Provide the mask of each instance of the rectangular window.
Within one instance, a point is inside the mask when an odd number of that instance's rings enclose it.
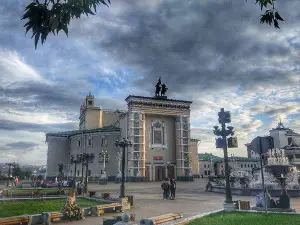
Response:
[[[243,168],[243,164],[241,164],[241,168]]]
[[[211,172],[212,171],[208,171],[208,175],[210,176]]]
[[[153,139],[154,144],[162,144],[162,131],[160,130],[154,130],[153,134],[154,132],[154,139],[153,137],[154,141]]]
[[[77,143],[78,145],[79,148],[81,145],[81,141],[79,139]]]
[[[186,137],[187,139],[188,135],[188,131],[183,131],[183,137]]]
[[[204,168],[206,168],[206,164],[204,164]]]
[[[88,139],[88,146],[92,146],[92,138],[90,136]]]
[[[293,140],[290,136],[288,139],[288,145],[291,145]]]
[[[204,174],[207,175],[207,171],[205,169]]]
[[[101,146],[106,146],[106,139],[104,138],[102,138],[101,142]]]

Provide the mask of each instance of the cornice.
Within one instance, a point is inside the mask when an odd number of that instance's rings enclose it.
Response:
[[[190,109],[190,105],[193,103],[190,101],[186,101],[167,99],[158,99],[145,97],[133,96],[128,96],[126,99],[128,106],[133,106],[131,105],[140,106],[145,106],[163,108],[175,108],[186,109]]]

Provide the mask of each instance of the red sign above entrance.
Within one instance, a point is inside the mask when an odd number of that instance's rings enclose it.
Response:
[[[153,156],[153,160],[163,160],[163,156]]]

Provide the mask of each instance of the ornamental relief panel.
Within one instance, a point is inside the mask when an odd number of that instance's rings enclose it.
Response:
[[[162,121],[158,121],[152,121],[150,125],[149,134],[149,147],[152,148],[167,148],[167,139],[166,128],[166,124]]]

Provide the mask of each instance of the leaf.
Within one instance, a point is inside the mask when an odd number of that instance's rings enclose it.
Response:
[[[282,17],[280,16],[278,12],[275,12],[275,17],[277,20],[284,21]]]
[[[280,29],[278,22],[275,18],[274,20],[274,27],[278,29]]]
[[[40,36],[40,33],[37,33],[35,36],[35,48],[36,50],[37,46]]]

